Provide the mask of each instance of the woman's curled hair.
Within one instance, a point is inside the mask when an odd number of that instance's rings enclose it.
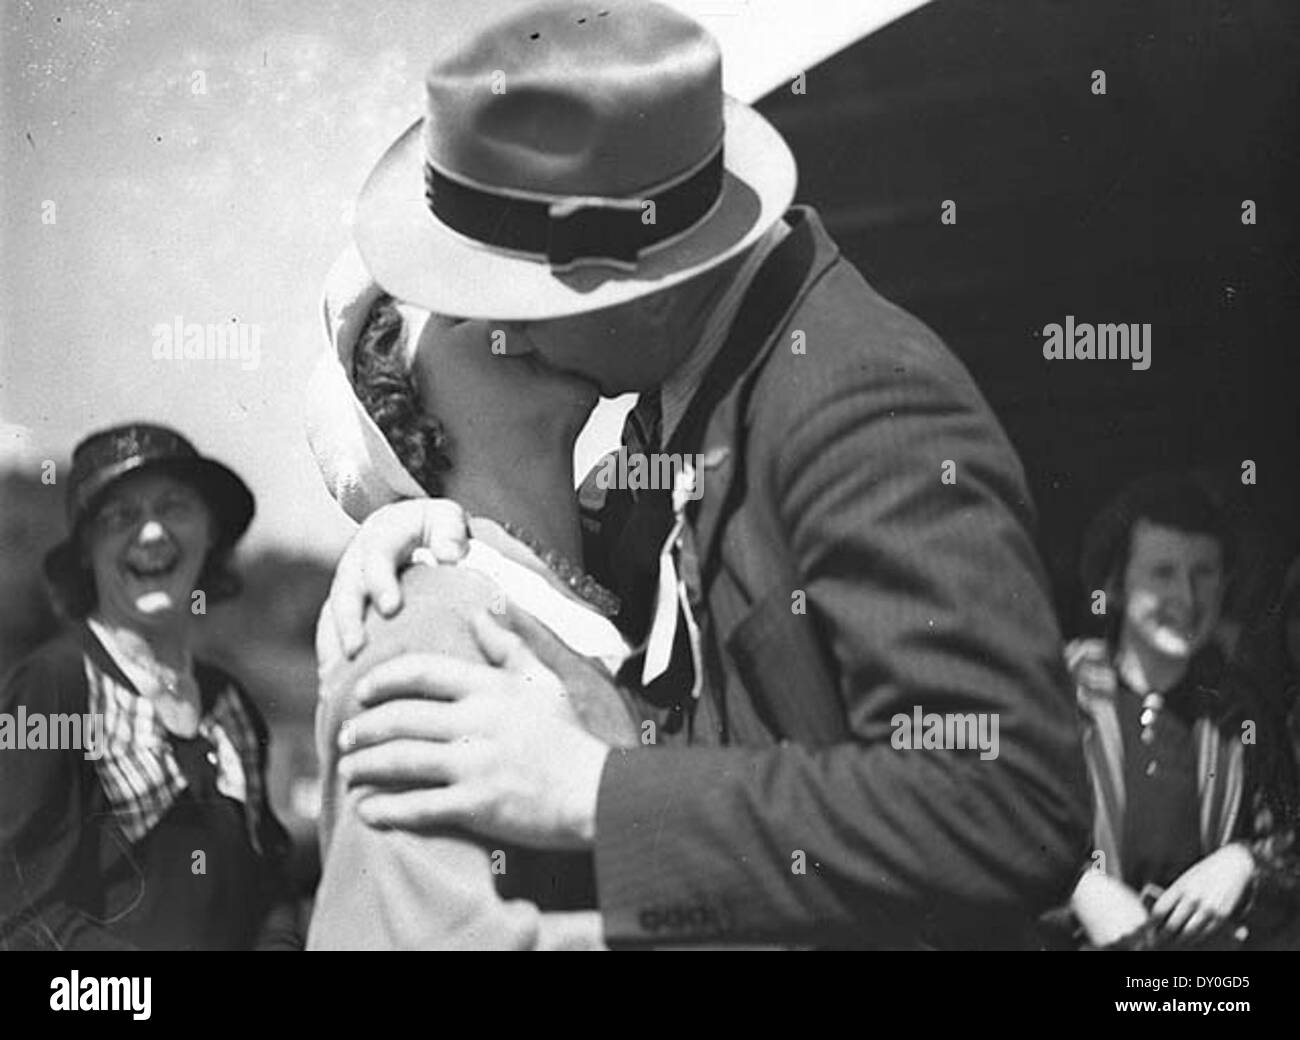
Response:
[[[447,434],[441,422],[423,409],[417,386],[407,367],[402,346],[406,332],[403,319],[392,296],[382,295],[373,304],[365,328],[358,339],[353,358],[353,379],[356,395],[391,447],[402,465],[431,497],[440,497],[443,492],[442,475],[451,468]]]

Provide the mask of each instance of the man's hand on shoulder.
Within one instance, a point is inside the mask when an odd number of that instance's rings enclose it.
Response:
[[[398,612],[403,600],[397,575],[417,550],[426,550],[437,562],[454,563],[464,556],[468,543],[468,524],[463,508],[450,499],[420,499],[400,502],[383,507],[366,519],[341,556],[317,627],[316,642],[319,672],[323,675],[342,658],[354,658],[365,644],[364,616],[371,603],[386,617]]]
[[[355,695],[363,710],[340,732],[340,776],[348,786],[376,788],[359,802],[359,813],[370,825],[413,830],[449,826],[466,828],[486,837],[549,849],[588,849],[594,841],[596,802],[609,745],[584,729],[561,680],[538,660],[521,639],[483,612],[470,625],[487,665],[442,654],[407,653],[379,663],[357,684]]]
[[[628,697],[599,662],[576,653],[547,626],[508,601],[500,620],[519,637],[543,666],[558,676],[574,713],[589,732],[615,747],[632,747],[641,745],[641,720],[634,711]]]

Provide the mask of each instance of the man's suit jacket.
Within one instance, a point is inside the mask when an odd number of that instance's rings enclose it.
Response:
[[[1032,508],[1018,458],[966,371],[929,329],[878,295],[840,255],[813,211],[796,207],[787,217],[795,228],[777,250],[801,249],[809,260],[795,304],[761,344],[709,416],[700,446],[666,446],[705,453],[702,495],[687,514],[707,678],[691,744],[612,751],[600,784],[595,855],[599,900],[610,943],[722,940],[892,946],[1003,946],[1025,942],[1033,917],[1066,896],[1088,847],[1090,808],[1074,710],[1045,579],[1031,540]],[[996,760],[973,751],[896,749],[892,719],[926,713],[989,713],[997,717],[1001,742]],[[599,547],[616,556],[630,549],[605,530]]]

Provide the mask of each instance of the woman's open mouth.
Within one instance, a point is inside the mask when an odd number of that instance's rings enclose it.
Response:
[[[123,562],[123,568],[128,576],[138,581],[155,583],[164,581],[176,571],[180,561],[180,555],[175,553],[155,557],[130,559]]]
[[[1157,615],[1156,622],[1159,627],[1168,631],[1172,632],[1185,639],[1190,639],[1195,636],[1200,626],[1197,620],[1188,618],[1184,616],[1174,616],[1166,615]]]

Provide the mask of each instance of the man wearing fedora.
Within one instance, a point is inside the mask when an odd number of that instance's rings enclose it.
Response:
[[[1088,839],[1088,792],[1051,604],[1028,530],[1033,513],[1017,457],[965,370],[928,328],[878,295],[843,257],[811,208],[792,207],[796,173],[789,147],[760,114],[722,94],[718,46],[696,22],[653,2],[535,3],[464,26],[437,42],[427,81],[427,115],[394,144],[368,179],[357,210],[356,241],[375,280],[394,297],[443,314],[498,322],[506,351],[589,378],[607,395],[642,392],[625,432],[625,450],[701,460],[670,489],[585,487],[587,568],[622,597],[621,629],[640,651],[617,677],[636,694],[645,721],[641,747],[614,749],[527,694],[539,660],[570,686],[611,679],[557,644],[538,621],[513,615],[514,636],[484,618],[480,630],[491,667],[446,668],[419,653],[373,677],[371,694],[404,694],[353,721],[352,782],[375,785],[367,818],[384,827],[462,826],[490,838],[594,853],[600,932],[609,945],[752,942],[887,946],[1016,946],[1030,941],[1032,919],[1070,891]],[[366,599],[392,613],[398,560],[420,541],[454,560],[458,530],[445,504],[425,501],[380,509],[346,552],[326,614],[351,652]],[[968,722],[995,725],[1001,741],[992,757],[959,738]],[[937,714],[956,723],[903,741],[898,720]]]

